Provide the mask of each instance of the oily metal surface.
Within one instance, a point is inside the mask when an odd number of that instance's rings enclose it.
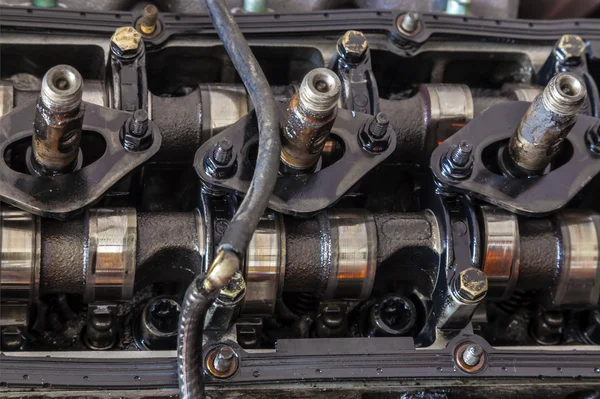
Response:
[[[161,144],[161,135],[155,126],[154,141],[149,149],[139,152],[129,152],[124,150],[119,138],[119,131],[131,114],[99,106],[89,103],[84,103],[86,111],[82,130],[96,132],[105,139],[106,149],[100,159],[81,169],[67,174],[51,177],[36,177],[15,171],[8,166],[5,161],[0,162],[0,198],[17,207],[40,216],[60,218],[64,218],[95,202],[110,188],[129,172],[146,161],[157,152]],[[12,111],[0,120],[0,152],[5,153],[9,145],[32,135],[31,124],[35,105],[31,104]]]
[[[540,215],[547,214],[563,206],[570,200],[595,176],[600,172],[599,158],[590,152],[585,143],[584,136],[588,130],[596,125],[597,119],[581,115],[566,140],[574,151],[568,162],[544,175],[533,178],[511,178],[490,170],[484,163],[482,155],[486,148],[510,138],[516,129],[530,104],[523,101],[495,106],[476,118],[457,133],[444,142],[433,152],[430,163],[430,167],[436,179],[443,185],[457,192],[469,193],[495,205],[515,213],[529,215]],[[456,180],[443,175],[440,161],[448,150],[462,140],[470,141],[474,149],[473,154],[474,159],[472,173],[466,179]]]
[[[337,162],[317,172],[309,174],[279,176],[269,203],[269,208],[285,214],[298,215],[315,213],[333,204],[373,168],[390,156],[396,147],[396,135],[389,127],[389,147],[384,151],[377,154],[368,153],[361,148],[357,135],[366,123],[372,118],[368,115],[339,109],[331,133],[343,141],[345,150],[344,154]],[[237,193],[246,193],[254,171],[252,160],[252,152],[257,143],[256,124],[256,114],[252,112],[217,136],[204,143],[196,153],[194,164],[197,174],[206,184]],[[214,178],[206,172],[203,165],[206,155],[215,145],[217,141],[226,138],[231,141],[237,156],[237,166],[233,176],[227,179]],[[281,104],[280,120],[284,119],[285,105]]]

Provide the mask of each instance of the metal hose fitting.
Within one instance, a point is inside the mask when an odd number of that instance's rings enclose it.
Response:
[[[318,161],[329,133],[337,115],[337,105],[340,94],[341,83],[336,74],[331,70],[324,68],[318,68],[309,72],[304,78],[299,89],[290,102],[285,121],[283,134],[281,158],[284,163],[293,169],[302,171],[310,169],[315,166]]]
[[[202,342],[206,313],[215,300],[222,288],[226,286],[229,281],[239,268],[240,259],[234,252],[227,250],[221,250],[215,258],[206,276],[198,275],[189,286],[184,297],[178,328],[178,344],[177,348],[178,376],[180,391],[180,398],[184,399],[201,398],[205,397],[202,379]]]
[[[577,120],[577,114],[586,98],[586,89],[585,84],[579,76],[571,73],[561,73],[552,78],[542,93],[535,98],[521,122],[516,132],[511,138],[508,149],[510,157],[515,165],[528,175],[541,174],[559,152],[563,141]]]
[[[43,78],[41,91],[36,108],[34,122],[34,130],[32,140],[32,151],[27,162],[31,173],[39,175],[55,175],[70,172],[77,168],[79,150],[82,134],[84,111],[82,106],[83,80],[77,69],[67,65],[59,65],[50,69]]]
[[[258,158],[253,176],[247,193],[227,228],[220,242],[219,251],[206,278],[196,277],[188,289],[185,296],[178,331],[178,375],[181,398],[204,398],[204,388],[202,378],[202,364],[199,353],[201,353],[203,329],[207,310],[213,303],[220,289],[226,285],[238,269],[245,252],[261,217],[265,210],[275,185],[278,173],[280,146],[280,130],[277,104],[267,80],[262,70],[224,1],[206,0],[213,24],[226,50],[248,91],[255,108],[259,129]]]

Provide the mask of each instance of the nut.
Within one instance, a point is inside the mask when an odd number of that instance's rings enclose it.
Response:
[[[456,284],[455,288],[458,295],[463,298],[472,301],[477,301],[481,299],[486,295],[488,288],[488,283],[486,275],[479,269],[471,267],[459,273],[459,274],[456,278]]]
[[[218,299],[221,302],[233,303],[237,302],[242,299],[245,295],[246,287],[245,281],[240,271],[236,271],[235,273],[227,285],[227,286],[222,289],[219,294]]]
[[[563,35],[559,40],[555,48],[554,52],[557,58],[562,62],[568,64],[577,64],[580,60],[583,55],[584,55],[586,46],[585,43],[581,37],[576,35]]]
[[[462,142],[449,148],[447,152],[441,157],[440,163],[442,174],[447,177],[456,180],[467,179],[471,175],[474,160],[471,154],[472,149],[468,142]]]
[[[590,151],[596,154],[600,155],[600,125],[596,125],[587,131],[585,136],[585,140],[586,144]]]
[[[377,119],[373,117],[373,119],[365,124],[361,130],[359,134],[359,141],[363,149],[368,152],[375,153],[380,153],[385,151],[389,146],[390,141],[390,137],[389,130],[386,129],[382,136],[377,137],[381,132],[377,129],[372,129],[373,122]]]
[[[338,52],[346,61],[355,62],[360,60],[365,54],[368,49],[368,42],[366,37],[361,31],[349,30],[342,36],[338,42]]]
[[[132,27],[123,27],[115,29],[115,32],[111,38],[111,47],[116,54],[120,56],[134,55],[138,52],[140,48],[141,38],[140,34]]]
[[[155,125],[148,121],[148,128],[142,135],[138,135],[132,130],[133,122],[133,115],[125,123],[121,129],[120,134],[120,139],[123,146],[127,151],[134,152],[143,151],[149,148],[153,144]]]
[[[215,154],[219,146],[218,142],[213,148],[208,151],[205,157],[204,164],[204,168],[207,174],[213,177],[218,179],[222,179],[230,177],[235,171],[237,163],[236,162],[237,155],[235,150],[231,151],[231,155],[228,161],[223,163],[217,161]]]

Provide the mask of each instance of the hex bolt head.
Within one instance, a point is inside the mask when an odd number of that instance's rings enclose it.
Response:
[[[416,31],[418,29],[420,21],[420,16],[417,12],[413,11],[406,13],[403,19],[400,26],[402,30],[408,33],[412,33]]]
[[[485,297],[488,289],[488,283],[487,278],[483,271],[472,267],[462,271],[455,277],[455,291],[460,298],[470,301],[479,301]]]
[[[111,38],[111,49],[114,54],[118,56],[125,57],[131,56],[137,54],[141,46],[141,35],[132,27],[121,27],[116,29]]]
[[[338,52],[342,58],[348,62],[357,62],[361,60],[368,50],[368,42],[366,37],[361,31],[349,30],[338,40]]]
[[[478,344],[474,343],[467,346],[462,355],[462,360],[463,358],[464,363],[471,367],[476,366],[479,362],[484,352],[482,347]]]
[[[578,65],[585,53],[586,45],[582,38],[576,35],[563,35],[557,43],[554,49],[554,54],[561,63],[571,65]]]
[[[156,6],[149,4],[144,8],[142,17],[140,25],[140,28],[143,34],[147,35],[151,35],[155,31],[157,23],[158,15],[158,10]]]

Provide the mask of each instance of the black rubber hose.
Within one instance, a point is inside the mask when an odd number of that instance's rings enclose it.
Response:
[[[205,316],[208,310],[218,295],[219,291],[208,292],[204,289],[203,284],[204,275],[198,275],[190,285],[186,292],[183,302],[180,317],[178,331],[178,345],[177,349],[178,369],[178,377],[180,388],[180,396],[182,399],[205,398],[204,386],[202,379],[202,355],[202,340]]]
[[[258,120],[259,140],[257,161],[255,171],[248,191],[237,212],[231,221],[220,243],[220,249],[226,249],[234,251],[242,258],[259,221],[265,210],[274,188],[278,172],[280,159],[280,134],[279,115],[277,105],[268,82],[259,64],[229,11],[226,2],[222,0],[206,0],[213,24],[225,48],[244,84],[254,105]]]
[[[248,191],[222,238],[217,255],[206,277],[196,277],[186,292],[179,323],[177,364],[181,398],[201,398],[205,397],[202,376],[202,338],[205,315],[221,288],[226,285],[237,269],[260,219],[265,210],[274,187],[278,172],[280,152],[280,138],[278,108],[270,87],[264,74],[223,0],[206,0],[213,24],[226,50],[249,93],[257,114],[259,133],[258,156],[254,174]]]

